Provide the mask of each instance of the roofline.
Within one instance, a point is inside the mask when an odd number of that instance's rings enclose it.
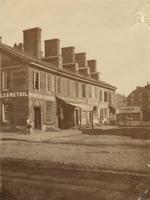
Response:
[[[30,62],[30,65],[33,65],[38,67],[43,68],[46,70],[50,71],[58,75],[60,75],[71,78],[77,80],[77,79],[83,82],[85,82],[91,84],[97,85],[107,89],[109,89],[113,90],[118,89],[116,87],[108,86],[100,82],[98,82],[94,80],[89,79],[85,79],[85,77],[81,77],[74,74],[68,73],[65,72],[67,71],[63,71],[57,68],[55,69],[49,68],[47,67],[34,62]]]
[[[94,80],[95,79],[85,77],[79,74],[76,74],[67,70],[63,69],[56,68],[55,65],[52,64],[42,60],[40,60],[34,56],[30,55],[27,53],[23,51],[17,50],[12,47],[2,43],[0,43],[0,49],[5,50],[3,51],[8,51],[10,53],[15,54],[15,56],[19,56],[20,57],[30,64],[36,65],[40,67],[41,68],[45,68],[46,70],[53,71],[54,73],[62,75],[67,77],[71,77],[71,78],[80,80],[84,82],[88,82],[96,85],[101,86],[108,89],[114,90],[118,89],[116,87],[102,81]]]

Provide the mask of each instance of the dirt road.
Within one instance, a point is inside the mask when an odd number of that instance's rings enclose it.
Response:
[[[37,165],[33,162],[14,161],[10,160],[0,162],[2,163],[1,167],[2,171],[1,175],[2,177],[3,191],[6,197],[9,192],[9,198],[7,197],[8,200],[72,200],[105,200],[112,199],[117,200],[136,199],[148,188],[149,184],[149,177],[137,176],[133,174],[123,174],[98,171],[94,171],[53,168],[49,164],[49,167],[45,168]]]

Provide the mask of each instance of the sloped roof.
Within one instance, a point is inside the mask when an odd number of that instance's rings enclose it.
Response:
[[[42,68],[44,69],[51,70],[55,71],[55,73],[70,75],[71,76],[82,79],[84,81],[89,81],[102,87],[108,88],[114,90],[116,89],[116,87],[103,81],[98,81],[94,79],[85,77],[79,74],[76,74],[72,72],[65,69],[56,68],[55,65],[52,64],[45,61],[41,60],[36,57],[29,54],[24,51],[21,51],[5,44],[4,43],[0,43],[0,50],[8,53],[25,61],[30,64],[34,64],[40,66],[41,70]]]

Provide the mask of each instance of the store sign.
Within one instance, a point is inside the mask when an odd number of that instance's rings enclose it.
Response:
[[[0,94],[0,98],[7,98],[22,97],[28,97],[28,96],[32,98],[38,99],[49,100],[54,100],[54,97],[49,95],[45,95],[37,93],[33,93],[29,92],[29,93],[26,91],[22,91],[20,92],[8,92],[2,93]]]
[[[22,92],[8,92],[2,93],[0,94],[0,98],[5,98],[18,97],[24,97],[28,96],[28,94],[25,90],[25,92],[20,91]]]
[[[117,111],[117,113],[140,113],[141,111],[141,107],[119,107]]]
[[[70,103],[74,103],[87,104],[87,100],[81,99],[76,98],[66,97],[57,96],[58,98],[66,102]]]
[[[32,98],[38,99],[49,100],[54,100],[54,96],[46,95],[41,94],[37,93],[33,93],[29,92],[29,97]]]
[[[98,100],[96,99],[88,99],[88,104],[91,105],[98,105]]]

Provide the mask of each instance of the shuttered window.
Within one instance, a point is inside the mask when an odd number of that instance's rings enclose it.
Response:
[[[46,122],[48,123],[52,123],[53,121],[53,102],[51,102],[47,101],[46,104]]]
[[[2,86],[3,90],[9,90],[10,88],[10,72],[8,71],[4,71],[2,77],[3,78],[2,82],[3,86],[2,84],[3,88]]]
[[[82,84],[82,97],[86,97],[86,85],[84,84]]]
[[[46,80],[46,86],[47,92],[52,93],[54,92],[54,76],[51,75],[47,75]]]
[[[36,90],[40,90],[40,73],[38,71],[34,70],[33,73],[33,89]]]
[[[3,122],[9,122],[10,120],[10,105],[8,104],[2,104],[2,118]]]
[[[75,82],[75,96],[78,97],[79,97],[79,83],[77,82]]]
[[[59,95],[61,92],[61,78],[59,76],[57,79],[57,91]]]

